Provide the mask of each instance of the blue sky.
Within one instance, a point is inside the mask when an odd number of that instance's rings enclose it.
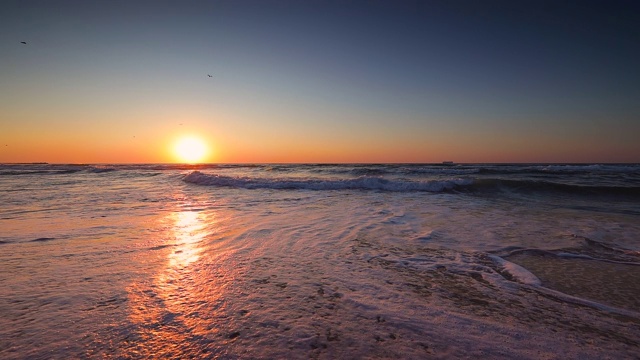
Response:
[[[640,153],[640,53],[640,6],[633,1],[571,2],[547,1],[443,1],[439,2],[291,1],[9,1],[0,6],[0,78],[4,79],[0,94],[0,141],[5,143],[0,161],[167,162],[163,149],[171,138],[185,132],[201,134],[217,148],[216,162],[427,162],[445,160],[468,162],[640,162]]]

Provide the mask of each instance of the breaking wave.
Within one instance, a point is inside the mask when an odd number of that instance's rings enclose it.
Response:
[[[313,190],[376,190],[402,192],[407,191],[442,192],[470,185],[473,180],[463,179],[420,181],[410,181],[390,180],[377,177],[369,177],[365,176],[352,179],[336,180],[306,179],[277,179],[238,177],[206,174],[199,171],[193,171],[184,177],[183,181],[199,185],[253,189],[290,189]]]
[[[640,197],[640,186],[612,186],[571,184],[540,180],[516,180],[481,178],[463,178],[419,180],[409,180],[367,175],[344,179],[302,178],[287,177],[272,178],[231,176],[214,174],[207,174],[196,170],[183,177],[183,182],[206,186],[252,189],[275,189],[290,190],[294,189],[315,190],[374,190],[398,192],[436,192],[455,191],[477,193],[500,193],[505,191],[519,193],[552,193],[582,196],[622,196],[631,198]]]

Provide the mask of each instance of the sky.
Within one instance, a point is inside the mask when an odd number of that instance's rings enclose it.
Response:
[[[186,136],[199,137],[209,148],[205,162],[252,163],[529,162],[640,162],[640,3],[636,1],[215,1],[4,1],[0,5],[0,162],[101,163],[168,163],[181,161],[173,153],[173,143]]]

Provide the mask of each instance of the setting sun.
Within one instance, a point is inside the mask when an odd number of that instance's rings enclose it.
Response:
[[[174,150],[175,154],[180,161],[187,163],[195,163],[202,162],[205,158],[208,152],[208,148],[204,141],[197,137],[191,136],[181,138],[175,143]]]

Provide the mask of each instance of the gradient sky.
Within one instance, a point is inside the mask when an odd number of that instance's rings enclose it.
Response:
[[[640,162],[640,2],[634,1],[296,1],[4,1],[0,5],[0,162],[102,163],[173,162],[170,145],[179,137],[191,134],[205,138],[213,150],[207,161],[216,162],[542,162]]]

